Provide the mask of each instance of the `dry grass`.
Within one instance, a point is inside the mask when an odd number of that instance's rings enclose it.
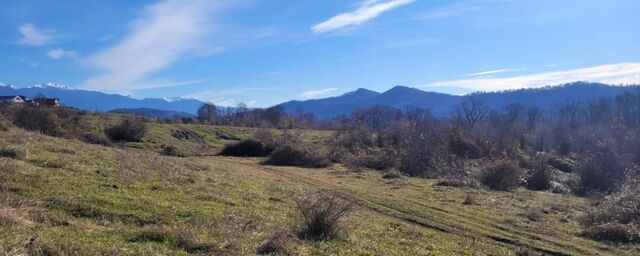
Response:
[[[24,159],[0,157],[0,252],[11,255],[30,254],[72,255],[87,253],[105,255],[184,255],[188,254],[251,255],[257,252],[279,252],[308,255],[513,255],[525,247],[533,254],[592,255],[637,255],[640,251],[635,245],[622,247],[595,241],[579,236],[581,228],[577,219],[588,206],[586,200],[570,196],[535,192],[523,193],[483,191],[470,188],[435,186],[435,181],[409,177],[395,180],[382,179],[379,172],[350,173],[339,165],[311,170],[293,167],[262,166],[258,159],[215,157],[167,157],[158,154],[161,144],[173,143],[170,130],[179,127],[197,131],[208,144],[219,148],[229,141],[215,139],[215,131],[225,129],[234,134],[253,134],[241,129],[178,125],[174,126],[151,124],[148,136],[140,142],[107,147],[66,139],[54,138],[18,129],[0,132],[0,144],[24,149],[28,153]],[[298,227],[298,219],[292,218],[297,210],[296,197],[329,190],[357,205],[351,213],[340,220],[340,226],[349,230],[345,239],[334,239],[317,242],[280,234],[283,228]],[[554,208],[541,221],[533,222],[518,214],[530,207],[535,209]],[[461,205],[468,194],[473,194],[481,204]],[[311,141],[320,137],[319,133],[303,134]],[[54,169],[44,162],[65,162]],[[179,149],[187,149],[189,144],[178,144]]]

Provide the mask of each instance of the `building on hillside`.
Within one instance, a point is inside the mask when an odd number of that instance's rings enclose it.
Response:
[[[60,100],[57,98],[36,98],[30,101],[32,102],[36,105],[41,106],[55,107],[60,106]]]
[[[27,98],[25,96],[19,95],[13,95],[9,96],[0,96],[0,104],[23,104],[27,102]]]

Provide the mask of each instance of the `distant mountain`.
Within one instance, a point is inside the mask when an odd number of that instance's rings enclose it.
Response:
[[[154,118],[164,118],[185,117],[195,117],[195,115],[189,113],[167,110],[162,110],[147,108],[120,108],[108,111],[108,112],[113,113],[129,114],[142,116]]]
[[[530,89],[522,89],[509,91],[476,93],[462,96],[458,96],[432,92],[428,92],[413,88],[402,86],[397,86],[387,91],[382,93],[361,89],[335,97],[303,101],[291,101],[280,104],[286,111],[291,112],[299,110],[310,113],[314,113],[317,117],[324,119],[347,115],[357,109],[377,105],[386,105],[402,109],[409,107],[429,108],[437,116],[441,117],[448,116],[455,105],[471,97],[479,99],[492,108],[500,108],[511,103],[518,103],[526,105],[534,105],[546,109],[568,102],[583,102],[604,97],[610,97],[631,91],[640,91],[640,86],[613,86],[597,83],[577,82],[558,86]]]
[[[156,98],[136,99],[116,94],[109,94],[93,91],[73,89],[66,86],[52,83],[46,83],[24,88],[19,88],[9,85],[0,84],[0,95],[23,95],[29,98],[33,98],[39,95],[43,95],[48,97],[61,99],[61,104],[84,110],[93,111],[100,111],[104,112],[115,109],[133,109],[142,108],[171,111],[182,112],[190,114],[195,114],[203,102],[195,99],[171,98],[160,99]]]

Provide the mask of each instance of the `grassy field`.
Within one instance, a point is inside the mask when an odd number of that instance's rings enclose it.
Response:
[[[141,143],[130,143],[108,147],[88,144],[75,140],[55,138],[15,129],[0,133],[0,146],[5,150],[16,152],[15,156],[0,158],[0,251],[6,254],[65,255],[176,255],[199,254],[226,255],[253,255],[262,242],[279,232],[291,232],[297,228],[294,199],[321,191],[335,192],[355,203],[355,210],[343,220],[344,231],[340,238],[319,242],[307,241],[289,236],[285,246],[292,252],[303,255],[639,255],[640,247],[618,246],[593,241],[579,236],[581,229],[577,221],[590,203],[583,198],[522,190],[514,192],[491,192],[482,190],[437,186],[437,181],[415,178],[383,179],[379,172],[353,173],[338,165],[322,169],[263,166],[258,158],[236,158],[212,156],[225,144],[250,136],[256,130],[243,128],[184,125],[150,124],[149,131]],[[184,158],[169,157],[158,155],[161,145],[173,145],[193,156]],[[107,117],[92,116],[91,129],[100,130],[98,123],[114,122],[118,116]],[[306,141],[317,141],[329,135],[324,132],[302,132]]]

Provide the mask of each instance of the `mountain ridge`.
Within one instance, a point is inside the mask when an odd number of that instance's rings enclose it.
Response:
[[[492,108],[500,108],[508,104],[515,103],[526,105],[534,105],[546,110],[550,109],[554,106],[568,102],[584,102],[598,98],[615,96],[630,91],[640,91],[640,86],[636,85],[617,86],[600,83],[575,82],[561,85],[491,92],[477,92],[459,96],[435,92],[430,92],[406,86],[396,86],[381,93],[372,91],[367,97],[360,97],[353,99],[352,95],[357,95],[358,90],[334,97],[304,101],[290,101],[279,104],[286,112],[298,111],[302,110],[313,114],[322,119],[328,119],[351,114],[355,109],[378,105],[385,105],[401,109],[411,107],[428,108],[436,117],[444,117],[450,115],[453,107],[465,99],[474,98],[479,99]]]

